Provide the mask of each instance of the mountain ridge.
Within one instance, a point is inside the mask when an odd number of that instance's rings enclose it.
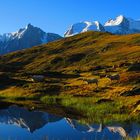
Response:
[[[58,40],[56,39],[61,39],[62,37],[57,34],[51,33],[47,33],[42,30],[41,29],[30,24],[29,24],[24,28],[22,28],[15,32],[11,33],[6,33],[2,35],[0,35],[0,54],[5,54],[11,52],[28,48],[38,45],[39,45],[53,41]]]
[[[2,35],[0,35],[0,55],[1,55],[15,51],[24,49],[39,45],[46,43],[47,43],[63,38],[59,35],[54,33],[47,33],[42,30],[41,29],[30,24],[29,24],[24,28],[22,28],[15,32],[10,33],[6,33]],[[87,21],[76,23],[70,26],[68,30],[64,33],[64,37],[68,37],[81,33],[85,32],[90,31],[107,32],[120,35],[131,34],[140,33],[140,20],[134,20],[126,17],[122,15],[121,15],[113,19],[108,20],[103,26],[99,21],[95,21],[91,22]]]
[[[129,34],[140,33],[140,20],[134,20],[126,17],[122,15],[120,15],[115,18],[116,19],[111,19],[104,23],[106,24],[103,25],[98,21],[91,22],[87,21],[86,22],[82,22],[75,24],[71,25],[68,30],[64,33],[64,36],[67,37],[72,36],[76,34],[88,31],[94,31],[109,32],[115,34],[121,34],[119,35]],[[81,25],[85,24],[88,23],[92,26],[94,25],[94,28],[88,28],[88,24],[84,26],[80,26],[80,31],[78,25],[81,24]],[[96,24],[97,22],[98,24],[98,25]]]
[[[71,36],[75,34],[78,34],[79,32],[83,33],[82,32],[90,31],[88,30],[101,31],[105,31],[103,26],[102,26],[100,22],[96,21],[92,22],[84,21],[86,22],[80,22],[73,25],[69,28],[69,30],[64,33],[64,36],[67,37]],[[74,34],[71,33],[75,32],[74,33]]]

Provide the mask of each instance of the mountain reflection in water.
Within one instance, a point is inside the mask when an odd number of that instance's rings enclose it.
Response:
[[[77,121],[69,118],[59,117],[45,112],[37,111],[28,111],[27,109],[16,106],[10,106],[10,107],[6,109],[0,110],[0,139],[5,140],[119,140],[123,138],[123,137],[130,136],[135,137],[139,132],[140,134],[140,125],[132,123],[133,124],[121,125],[114,125],[106,126],[102,124],[89,124],[85,125],[81,124]]]

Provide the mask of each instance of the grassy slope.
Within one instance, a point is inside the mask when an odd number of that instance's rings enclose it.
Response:
[[[139,60],[140,54],[140,46],[139,48],[140,43],[139,34],[134,35],[120,36],[112,35],[107,33],[93,32],[86,32],[88,33],[81,34],[73,37],[62,39],[62,40],[51,43],[37,47],[34,47],[30,49],[9,54],[1,58],[1,65],[2,63],[10,65],[15,68],[26,71],[27,72],[42,72],[48,70],[56,70],[56,67],[59,71],[62,70],[71,70],[75,69],[86,70],[91,67],[102,64],[113,65],[122,61],[129,60],[127,61],[133,62],[137,60]],[[71,58],[76,54],[82,54],[78,56],[80,60],[80,56],[82,60],[76,62]]]
[[[135,63],[140,61],[140,34],[126,35],[122,36],[114,35],[108,33],[94,32],[87,32],[69,38],[65,38],[61,40],[47,44],[42,45],[38,46],[25,50],[12,53],[1,57],[0,62],[0,94],[1,98],[16,98],[20,99],[25,98],[41,98],[44,102],[52,101],[56,102],[60,101],[60,98],[64,98],[65,100],[61,102],[64,106],[72,106],[78,109],[83,107],[84,111],[88,110],[86,115],[89,115],[97,113],[96,108],[93,110],[93,105],[101,99],[108,99],[113,100],[113,105],[111,101],[111,105],[117,106],[116,110],[113,110],[113,108],[109,108],[110,103],[102,103],[104,105],[94,106],[101,110],[101,114],[110,112],[110,114],[116,112],[116,116],[113,117],[117,119],[121,117],[121,118],[125,119],[125,115],[131,114],[137,107],[139,104],[140,97],[139,93],[140,81],[140,74],[139,70],[134,71],[127,71]],[[30,81],[30,76],[33,74],[42,74],[46,76],[46,81],[42,83],[34,83]],[[116,73],[120,74],[121,78],[119,82],[112,82],[106,78],[100,78],[100,75],[109,74],[114,74]],[[95,78],[99,79],[99,87],[97,90],[96,85],[92,84],[87,85],[81,78]],[[73,96],[91,97],[93,98],[87,99],[90,100],[90,104],[87,105],[87,100],[78,100],[80,104],[77,104],[77,99],[69,100],[69,98]],[[95,69],[97,65],[98,66],[104,66],[104,68],[99,70]],[[122,112],[126,112],[121,116],[117,116],[117,112]],[[131,92],[132,96],[121,96],[130,94]],[[89,114],[87,113],[92,110],[92,113]],[[136,92],[134,91],[136,88]]]

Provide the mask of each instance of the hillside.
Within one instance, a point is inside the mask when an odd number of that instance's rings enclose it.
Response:
[[[89,32],[81,34],[69,38],[65,38],[59,41],[51,42],[53,43],[46,44],[22,51],[18,51],[4,56],[1,56],[0,64],[6,65],[0,68],[3,70],[5,66],[12,68],[7,70],[11,73],[11,70],[19,71],[30,72],[45,72],[49,70],[55,70],[59,71],[66,70],[64,71],[75,70],[86,70],[90,69],[95,66],[102,65],[106,65],[111,66],[117,64],[121,64],[119,63],[128,61],[126,62],[134,63],[138,61],[139,61],[140,55],[140,51],[139,53],[140,47],[139,48],[140,42],[140,34],[128,35],[122,36],[112,35],[108,33],[93,32]]]
[[[9,73],[12,75],[19,74],[26,75],[54,73],[69,74],[74,75],[78,73],[79,74],[91,72],[96,74],[105,73],[105,70],[111,70],[115,73],[125,74],[128,72],[128,68],[137,63],[139,66],[140,56],[140,34],[128,35],[123,36],[113,35],[108,33],[92,32],[88,32],[71,37],[67,38],[57,41],[28,49],[22,51],[18,51],[1,57],[0,62],[0,71],[5,73]],[[131,74],[136,71],[139,75],[139,68],[135,71],[131,71]]]
[[[136,112],[139,110],[140,98],[140,34],[126,35],[121,36],[117,35],[113,35],[109,33],[93,32],[88,32],[46,44],[39,46],[1,56],[0,61],[0,98],[19,99],[35,99],[39,100],[40,99],[45,102],[53,103],[61,100],[56,98],[67,98],[69,102],[63,102],[67,107],[71,101],[70,105],[76,104],[78,109],[84,101],[78,100],[69,100],[69,95],[72,99],[72,97],[91,97],[89,102],[98,103],[107,102],[117,106],[116,109],[120,112],[126,109],[127,118],[129,113]],[[32,82],[31,78],[34,75],[43,75],[46,79],[42,82]],[[111,81],[110,79],[105,76],[109,75],[113,75],[117,73],[120,77],[119,81],[115,80]],[[86,80],[92,79],[95,78],[98,80],[98,87],[94,84],[87,84]],[[87,100],[85,100],[87,106],[86,111],[91,108],[87,104]],[[115,109],[111,109],[111,113],[112,111]]]

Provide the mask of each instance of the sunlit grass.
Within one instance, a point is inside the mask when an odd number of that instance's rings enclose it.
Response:
[[[66,107],[71,108],[80,112],[85,117],[87,122],[99,122],[103,121],[109,123],[114,122],[112,121],[126,122],[132,119],[135,120],[139,120],[138,114],[133,114],[134,110],[139,109],[136,105],[140,99],[140,95],[127,96],[123,96],[123,93],[128,93],[136,87],[140,86],[139,82],[140,74],[139,72],[135,72],[129,71],[129,66],[119,66],[126,62],[132,64],[140,60],[139,34],[122,36],[116,35],[112,35],[108,33],[94,32],[87,32],[82,34],[81,34],[50,43],[38,46],[21,51],[8,54],[4,56],[1,56],[0,63],[0,97],[14,100],[25,99],[25,100],[32,99],[43,102],[47,104],[51,104],[60,105]],[[105,75],[117,73],[121,76],[120,81],[111,81],[105,77],[101,78],[99,74],[105,74]],[[29,79],[33,75],[37,75],[40,74],[45,75],[45,82],[30,82]],[[96,84],[86,84],[82,78],[87,79],[97,78],[99,81],[99,85],[97,88]],[[108,99],[113,100],[110,102],[105,102],[99,103],[97,102],[102,99]],[[105,68],[97,70],[92,69],[97,66],[105,66]],[[71,77],[60,77],[61,74],[65,74]],[[52,76],[47,75],[48,72],[54,72]],[[114,65],[118,66],[115,70]],[[85,122],[85,119],[80,121]],[[5,80],[3,77],[6,75]],[[107,70],[111,70],[108,73]],[[6,81],[4,82],[2,78]]]
[[[100,98],[99,97],[85,98],[64,97],[60,97],[52,96],[54,97],[46,96],[40,99],[47,104],[52,104],[61,105],[67,107],[71,107],[76,110],[82,113],[86,118],[87,119],[79,120],[83,123],[89,122],[90,123],[96,122],[98,123],[102,122],[107,123],[120,122],[125,123],[123,122],[127,122],[133,119],[133,115],[132,117],[130,114],[132,110],[127,109],[127,106],[126,108],[122,108],[124,107],[123,100],[122,102],[118,101],[109,102],[105,102],[98,104],[98,100],[100,100]]]
[[[138,134],[138,136],[134,138],[128,137],[122,140],[140,140],[140,136]]]

